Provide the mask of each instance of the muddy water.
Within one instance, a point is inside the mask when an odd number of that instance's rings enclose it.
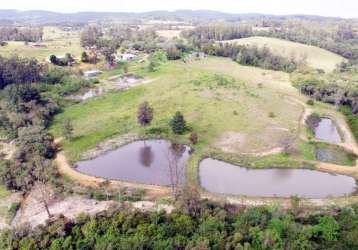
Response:
[[[200,180],[202,187],[208,191],[217,193],[249,196],[272,197],[289,197],[295,195],[306,198],[324,198],[330,196],[335,197],[347,195],[353,193],[356,187],[355,180],[351,177],[340,175],[334,175],[317,171],[302,169],[250,169],[237,166],[220,161],[211,159],[205,159],[200,164]]]
[[[322,118],[318,125],[315,129],[315,136],[317,139],[331,143],[339,143],[341,142],[341,138],[339,134],[338,130],[336,126],[332,120],[327,118]]]
[[[189,154],[189,147],[177,144],[173,144],[164,140],[151,140],[147,141],[140,141],[132,143],[107,153],[94,159],[80,162],[76,165],[78,171],[93,176],[102,177],[108,179],[159,185],[169,185],[173,182],[184,183],[185,179],[185,167]],[[170,168],[168,161],[172,163]]]
[[[122,76],[117,78],[111,79],[112,83],[118,88],[124,90],[140,85],[143,80],[143,78],[138,76]]]
[[[316,146],[315,151],[315,153],[317,160],[330,163],[341,165],[353,164],[356,158],[354,155],[339,149],[329,148],[322,147]]]
[[[83,101],[94,97],[102,95],[104,93],[104,89],[100,87],[96,88],[94,88],[90,89],[83,93],[77,94],[79,95],[70,96],[69,98],[71,99]]]

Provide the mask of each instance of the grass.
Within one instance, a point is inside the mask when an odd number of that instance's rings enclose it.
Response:
[[[227,42],[236,43],[242,45],[256,45],[260,47],[266,46],[272,50],[276,54],[289,58],[293,56],[297,59],[302,58],[306,58],[307,64],[312,67],[318,69],[322,69],[326,72],[330,72],[334,70],[337,64],[341,63],[345,59],[338,55],[323,49],[316,47],[293,42],[280,39],[264,37],[252,37],[248,38],[241,39],[231,40]]]
[[[62,31],[61,29],[54,27],[44,27],[44,35],[42,44],[46,45],[46,48],[36,48],[32,47],[33,43],[30,43],[26,46],[24,42],[18,42],[10,41],[7,46],[0,47],[0,56],[10,56],[16,54],[22,57],[33,57],[41,61],[45,61],[50,55],[54,54],[58,56],[62,56],[69,52],[79,58],[82,50],[80,44],[79,31]]]
[[[93,148],[99,143],[112,137],[130,132],[141,134],[146,132],[137,123],[136,117],[138,104],[146,100],[153,106],[155,113],[151,128],[163,128],[167,132],[164,136],[175,140],[175,137],[168,128],[169,121],[176,111],[182,111],[189,125],[199,136],[199,147],[221,150],[220,143],[225,132],[239,133],[245,137],[245,142],[235,141],[229,142],[231,148],[240,152],[247,152],[253,150],[264,150],[280,144],[280,139],[297,134],[299,116],[301,109],[298,105],[285,100],[285,96],[294,93],[286,74],[241,66],[228,59],[218,58],[211,58],[188,65],[178,61],[166,63],[160,67],[158,71],[151,73],[146,73],[138,66],[133,73],[140,71],[148,77],[154,79],[153,83],[121,92],[115,92],[66,108],[64,112],[55,118],[51,131],[57,136],[61,136],[62,125],[65,118],[72,119],[75,130],[75,138],[71,141],[66,141],[64,145],[65,152],[71,161],[79,160],[83,152]],[[274,119],[267,116],[271,112],[275,113]],[[181,140],[187,141],[188,135],[183,135]],[[256,77],[245,76],[244,71]],[[264,83],[262,88],[258,88],[258,83]]]

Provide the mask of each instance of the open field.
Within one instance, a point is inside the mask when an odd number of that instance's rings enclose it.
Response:
[[[41,61],[46,60],[50,55],[54,54],[58,56],[62,56],[68,53],[75,55],[75,57],[79,57],[82,50],[80,46],[79,32],[75,31],[63,31],[58,28],[54,27],[45,27],[44,30],[43,42],[40,44],[46,45],[46,47],[33,47],[34,43],[30,43],[26,46],[24,42],[18,42],[10,41],[7,46],[0,47],[0,55],[5,56],[10,56],[16,54],[21,57],[33,57]]]
[[[267,46],[269,48],[276,54],[289,58],[293,56],[297,59],[306,58],[308,65],[314,68],[318,69],[322,69],[327,72],[330,72],[334,70],[337,64],[341,63],[345,59],[338,55],[323,49],[316,47],[288,41],[274,38],[264,37],[249,37],[251,38],[246,38],[227,41],[225,42],[235,43],[241,45],[256,45],[259,47]]]
[[[165,63],[158,72],[150,73],[146,76],[155,79],[152,83],[123,92],[114,92],[67,108],[65,112],[56,117],[54,125],[51,130],[57,136],[61,136],[61,129],[64,118],[69,118],[73,121],[75,132],[75,137],[73,141],[64,143],[65,152],[71,161],[80,159],[83,152],[93,148],[99,143],[114,136],[132,132],[140,134],[146,132],[137,125],[136,117],[138,104],[148,100],[155,110],[155,117],[151,128],[161,128],[168,137],[174,139],[174,135],[169,130],[168,122],[176,111],[181,111],[187,120],[189,126],[199,134],[200,147],[232,153],[254,153],[271,150],[281,146],[288,140],[294,137],[298,132],[300,117],[303,111],[301,106],[289,100],[289,96],[296,95],[301,98],[290,84],[287,73],[273,72],[250,67],[243,67],[228,59],[212,58],[206,60],[196,61],[191,64],[185,64],[178,61]],[[181,140],[187,141],[184,136]]]

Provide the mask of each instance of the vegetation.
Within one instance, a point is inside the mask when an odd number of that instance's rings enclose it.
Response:
[[[107,249],[111,248],[120,249],[254,249],[357,249],[357,216],[358,210],[357,206],[341,209],[332,215],[323,213],[316,213],[303,216],[297,215],[295,211],[300,211],[299,203],[293,211],[285,212],[266,207],[250,208],[237,208],[228,205],[224,208],[205,202],[190,203],[189,210],[185,207],[177,210],[170,214],[163,212],[144,212],[123,210],[106,212],[92,218],[84,215],[79,217],[76,222],[63,218],[48,223],[45,227],[41,226],[33,230],[24,228],[18,232],[7,230],[2,234],[0,243],[2,249]]]
[[[32,83],[40,80],[41,76],[42,69],[43,69],[36,59],[27,59],[19,58],[18,56],[14,56],[10,58],[5,58],[0,56],[0,90],[10,84],[19,83]]]
[[[0,27],[0,40],[3,41],[18,41],[33,42],[37,42],[42,40],[43,36],[43,29],[39,27],[22,27],[24,28],[11,27],[7,26],[9,27]]]
[[[182,134],[186,131],[187,127],[186,126],[186,122],[183,115],[178,111],[179,112],[176,112],[174,116],[170,122],[170,125],[174,134]]]
[[[144,102],[139,106],[138,113],[138,121],[141,126],[146,126],[150,125],[150,124],[153,119],[153,109],[149,106],[148,102]]]

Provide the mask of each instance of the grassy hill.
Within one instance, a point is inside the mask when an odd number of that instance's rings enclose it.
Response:
[[[154,79],[152,83],[122,92],[114,92],[67,108],[63,113],[56,117],[52,131],[57,136],[61,136],[61,129],[65,118],[71,118],[75,129],[75,139],[70,142],[65,142],[65,150],[70,159],[77,160],[83,152],[92,148],[104,140],[114,136],[132,132],[141,134],[147,132],[137,124],[137,109],[139,104],[144,101],[148,101],[155,111],[154,119],[151,128],[159,128],[165,133],[165,137],[176,138],[169,129],[168,123],[176,111],[182,111],[189,125],[199,135],[200,147],[206,150],[213,150],[248,153],[267,150],[280,146],[287,139],[296,135],[302,110],[301,106],[290,100],[290,96],[301,98],[290,84],[288,75],[284,73],[264,70],[258,68],[241,66],[229,59],[221,58],[211,58],[186,64],[180,61],[171,61],[161,66],[159,70],[153,73],[143,73],[149,78]],[[181,139],[187,140],[188,134]]]
[[[44,33],[43,40],[42,44],[47,47],[34,47],[32,42],[27,45],[23,42],[11,41],[8,42],[8,45],[0,47],[0,56],[10,56],[16,54],[21,57],[27,57],[31,58],[33,57],[41,61],[46,60],[50,55],[54,54],[58,56],[63,56],[67,53],[70,53],[78,57],[80,56],[82,50],[80,44],[79,31],[64,31],[58,28],[48,26],[44,28]]]
[[[241,45],[256,45],[260,47],[266,46],[271,49],[274,53],[282,56],[287,57],[295,56],[295,58],[299,58],[306,57],[306,60],[309,66],[318,69],[322,69],[327,72],[333,71],[337,64],[341,63],[344,59],[344,58],[338,55],[323,49],[316,47],[288,41],[280,39],[264,37],[249,37],[251,38],[246,38],[227,41],[225,42],[235,43]]]

